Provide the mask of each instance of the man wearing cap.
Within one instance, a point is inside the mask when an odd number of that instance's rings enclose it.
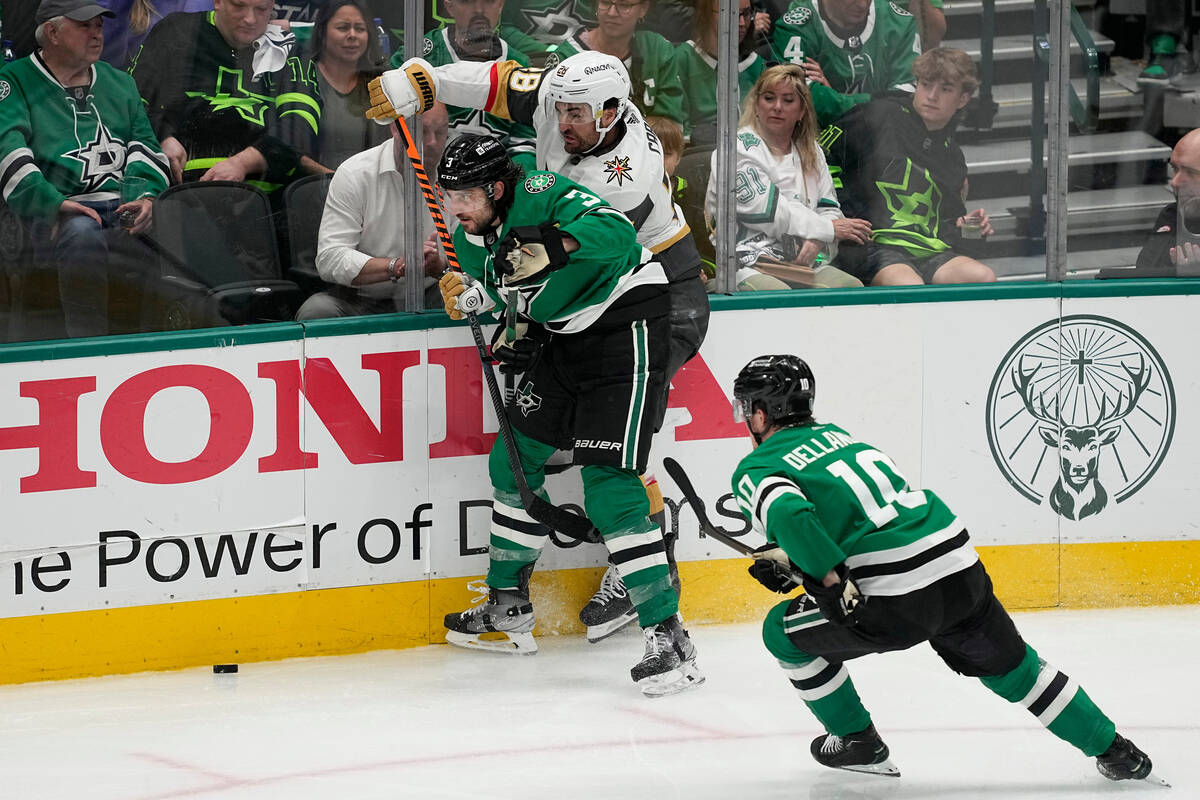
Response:
[[[12,211],[33,223],[35,248],[50,248],[50,256],[57,264],[67,334],[73,337],[107,334],[108,259],[112,233],[119,225],[136,234],[149,227],[152,211],[150,199],[168,186],[167,162],[155,137],[132,78],[99,60],[103,45],[102,18],[113,14],[91,0],[42,0],[35,15],[37,51],[0,69],[0,190]],[[122,182],[141,178],[139,197],[121,203]]]
[[[274,10],[272,0],[213,0],[213,11],[170,14],[151,30],[129,69],[136,81],[153,126],[169,159],[175,180],[255,180],[269,192],[298,176],[300,156],[313,154],[320,115],[319,93],[310,62],[294,52],[294,35],[268,23]]]

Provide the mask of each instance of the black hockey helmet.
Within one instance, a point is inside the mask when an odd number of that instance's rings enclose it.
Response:
[[[809,420],[812,416],[815,393],[815,378],[810,368],[804,360],[794,355],[764,355],[751,360],[739,373],[734,383],[735,418],[741,421],[748,420],[756,409],[764,410],[771,425],[784,426],[796,424]]]
[[[497,181],[505,181],[512,178],[518,168],[509,156],[503,144],[495,137],[467,134],[454,139],[445,149],[438,167],[438,182],[443,188],[452,190],[465,189],[481,186],[488,186]]]

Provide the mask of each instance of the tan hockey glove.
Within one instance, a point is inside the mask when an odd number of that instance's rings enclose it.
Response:
[[[399,68],[388,71],[368,83],[370,108],[364,113],[367,118],[385,124],[400,117],[409,117],[416,113],[423,113],[433,106],[437,95],[436,78],[428,61],[414,57],[403,63]]]

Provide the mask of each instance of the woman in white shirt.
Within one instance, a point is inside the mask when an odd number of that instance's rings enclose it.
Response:
[[[771,67],[761,74],[744,101],[737,136],[737,170],[735,188],[738,228],[737,256],[742,268],[752,268],[761,259],[813,267],[815,286],[834,288],[861,286],[861,282],[830,264],[836,255],[839,240],[865,244],[872,233],[867,220],[844,218],[824,156],[817,144],[817,120],[803,69],[791,64]],[[716,184],[710,180],[706,198],[706,212],[710,217],[716,212]]]

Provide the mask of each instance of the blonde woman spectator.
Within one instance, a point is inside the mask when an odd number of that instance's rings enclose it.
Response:
[[[793,64],[768,68],[754,85],[745,100],[737,134],[737,174],[734,189],[737,207],[738,239],[736,249],[740,268],[753,270],[760,260],[813,268],[814,286],[830,288],[859,287],[862,282],[831,265],[839,240],[865,244],[872,233],[867,220],[844,218],[823,153],[816,143],[817,123],[803,68]],[[710,181],[706,198],[706,214],[715,215],[717,197],[715,181]]]

